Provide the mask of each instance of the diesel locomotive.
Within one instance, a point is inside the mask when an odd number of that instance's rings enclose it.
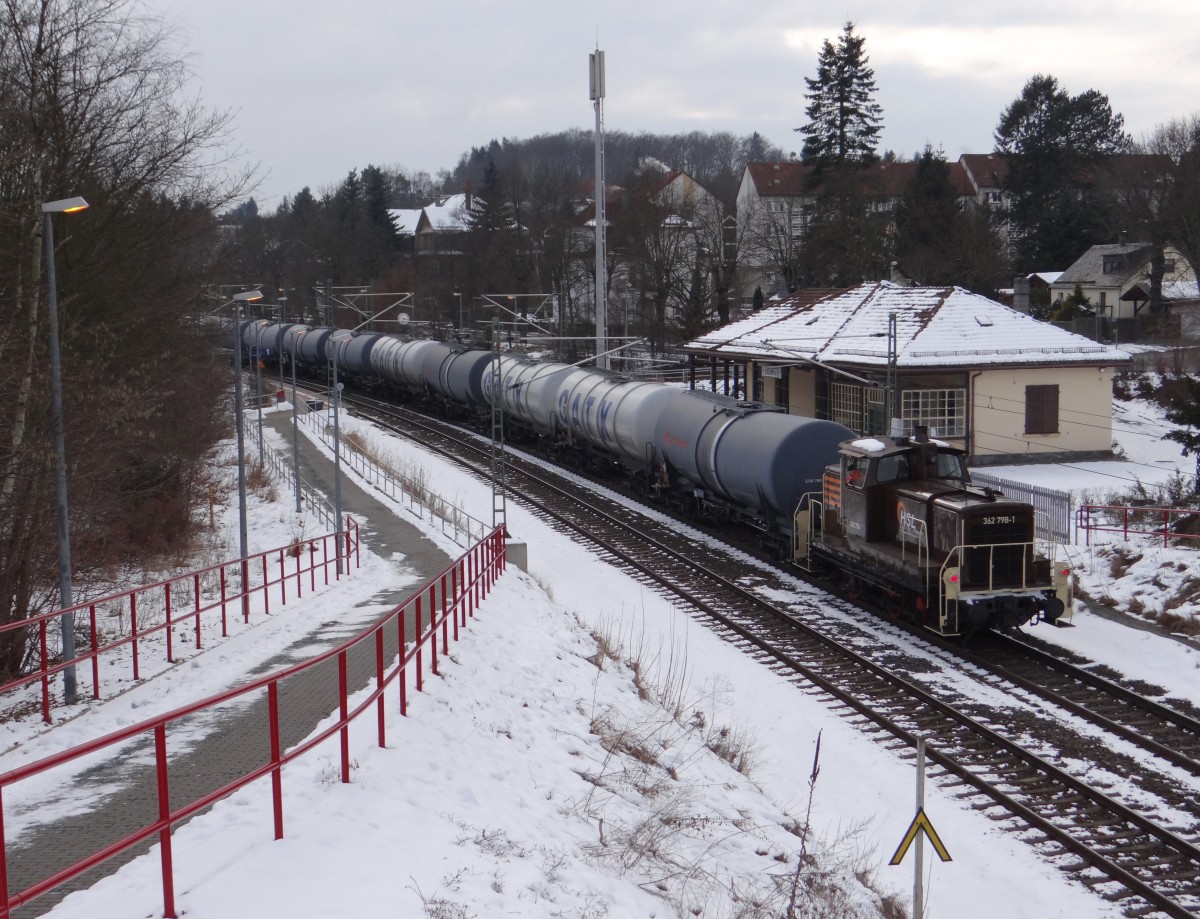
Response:
[[[620,467],[636,490],[699,517],[738,520],[758,529],[762,541],[805,570],[844,581],[846,587],[917,620],[940,635],[955,636],[986,628],[1008,629],[1036,620],[1055,621],[1071,606],[1070,573],[1036,538],[1033,506],[971,485],[963,452],[915,431],[911,437],[863,438],[836,422],[788,415],[773,406],[656,383],[626,379],[615,373],[437,341],[250,320],[240,330],[246,353],[323,368],[333,361],[343,376],[461,416],[486,414],[497,401],[505,411],[507,431],[528,436],[543,450],[578,467]]]

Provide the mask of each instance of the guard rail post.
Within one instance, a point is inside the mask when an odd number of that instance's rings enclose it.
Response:
[[[173,648],[172,609],[170,584],[169,580],[165,586],[165,591],[166,643],[166,658],[168,663],[174,663]]]
[[[137,618],[137,609],[136,594],[132,594],[130,599],[131,645],[133,676],[134,682],[140,678],[140,667],[138,641]]]
[[[432,584],[429,589],[428,605],[429,609],[430,630],[429,634],[431,653],[431,675],[439,675],[438,662],[437,608],[435,588]]]
[[[175,919],[176,915],[174,897],[171,839],[170,801],[169,797],[165,723],[158,723],[154,728],[155,762],[158,801],[160,852],[163,887],[164,919]]]
[[[202,647],[201,624],[201,601],[200,596],[201,592],[200,575],[196,573],[193,580],[193,586],[195,613],[195,617],[196,621],[195,625],[196,647],[198,650]]]
[[[399,657],[401,664],[399,672],[399,691],[400,715],[407,718],[407,668],[405,664],[406,626],[406,618],[407,606],[402,609],[398,619],[398,635]]]
[[[268,684],[268,702],[270,754],[274,836],[276,840],[282,839],[284,835],[282,789],[281,778],[281,750],[278,689],[278,681],[273,681]]]
[[[349,727],[348,714],[348,689],[347,654],[344,649],[338,656],[338,676],[339,712],[342,725],[340,732],[341,782],[347,785],[350,781]]]
[[[418,692],[423,692],[423,635],[422,612],[422,597],[419,592],[415,600],[415,614],[414,618],[415,628],[415,645],[416,649],[415,658],[416,664],[415,687]]]
[[[260,555],[262,572],[262,589],[264,614],[270,616],[269,581],[266,554]]]
[[[98,648],[98,635],[96,609],[96,604],[92,603],[89,608],[89,632],[92,654],[91,660],[93,685],[93,699],[100,700],[100,695],[99,655]]]
[[[227,624],[227,585],[226,570],[223,563],[220,568],[220,573],[219,577],[220,583],[221,611],[221,617],[222,637],[228,637]]]
[[[281,596],[280,597],[281,606],[286,606],[287,601],[286,596],[286,582],[287,580],[285,554],[284,549],[280,547],[279,554],[279,580]]]
[[[451,611],[448,605],[448,598],[446,590],[446,575],[444,571],[440,578],[441,608],[443,648],[443,653],[448,655],[449,651],[448,646],[449,618]],[[457,628],[455,628],[455,639],[457,642]]]
[[[48,724],[52,721],[50,710],[47,626],[46,620],[40,620],[39,625],[39,644],[42,666],[41,690],[42,694],[42,709],[43,721]]]
[[[385,673],[384,664],[384,629],[382,623],[375,632],[376,642],[376,688],[378,693],[377,706],[378,738],[378,746],[383,749],[386,745],[386,738],[384,680]]]

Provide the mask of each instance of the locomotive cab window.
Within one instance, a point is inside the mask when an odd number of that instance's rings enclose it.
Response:
[[[958,454],[939,452],[933,457],[925,476],[930,479],[945,481],[961,486],[965,484],[966,476],[962,456]]]
[[[911,478],[911,472],[909,458],[907,454],[896,454],[898,455],[885,456],[880,459],[877,465],[876,480],[881,483],[907,480]]]
[[[865,485],[870,461],[864,457],[845,457],[844,462],[844,480],[846,485],[861,490]]]

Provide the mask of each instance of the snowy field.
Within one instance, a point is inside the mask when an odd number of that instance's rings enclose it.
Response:
[[[529,545],[530,577],[511,568],[425,694],[412,700],[408,720],[391,719],[386,750],[373,745],[373,722],[352,731],[353,783],[343,787],[336,779],[335,745],[284,770],[286,840],[272,842],[269,787],[264,783],[236,794],[175,833],[176,892],[180,913],[192,917],[485,917],[500,916],[591,917],[779,915],[804,846],[808,855],[801,889],[833,890],[805,916],[875,915],[885,902],[908,904],[912,865],[886,866],[913,815],[914,764],[869,739],[809,695],[740,654],[674,607],[510,503],[509,528]],[[929,782],[926,809],[955,860],[926,866],[929,914],[979,917],[1121,915],[1039,858],[1012,834]],[[366,558],[363,572],[335,589],[288,606],[287,611],[4,755],[4,768],[224,687],[238,669],[269,656],[313,623],[344,615],[384,583],[404,583],[403,560]],[[1135,633],[1082,612],[1073,629],[1053,630],[1054,638],[1131,675],[1158,680],[1165,669],[1174,674],[1172,691],[1199,700],[1196,652],[1151,633]],[[54,908],[50,916],[100,919],[161,913],[158,859],[153,852]],[[491,489],[406,443],[368,432],[372,443],[428,470],[436,489],[484,515]],[[282,544],[271,528],[288,529],[289,510],[263,502],[255,506],[253,529],[270,534],[256,545]],[[819,774],[809,785],[820,737]]]

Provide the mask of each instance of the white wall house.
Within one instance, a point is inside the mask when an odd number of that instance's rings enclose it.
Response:
[[[1074,334],[960,288],[904,287],[881,281],[814,298],[803,292],[690,342],[684,349],[701,363],[735,361],[754,396],[799,415],[833,419],[863,434],[887,432],[890,413],[902,418],[907,428],[920,423],[968,452],[977,466],[1030,458],[1077,459],[1111,457],[1112,380],[1115,369],[1131,361],[1128,353]],[[889,379],[895,379],[894,409],[889,407]]]

